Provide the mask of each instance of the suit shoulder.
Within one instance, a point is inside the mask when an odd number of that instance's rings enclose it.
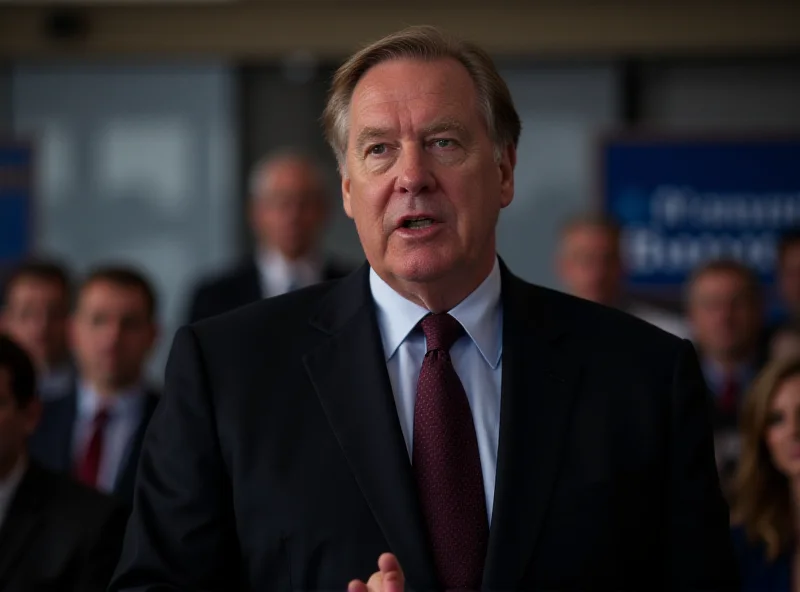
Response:
[[[271,334],[284,328],[297,329],[300,322],[306,324],[310,316],[319,304],[340,280],[330,280],[286,294],[261,300],[223,314],[194,323],[192,327],[201,339],[231,333],[248,333],[254,330],[262,331],[266,328]]]
[[[552,315],[561,322],[573,333],[589,341],[601,339],[613,344],[618,347],[626,345],[633,349],[640,349],[664,351],[675,351],[682,346],[684,340],[644,320],[622,310],[610,307],[544,287],[527,284],[528,288],[538,295],[530,300],[544,302]]]
[[[35,480],[37,487],[47,494],[50,505],[58,508],[65,516],[69,516],[77,522],[102,522],[114,515],[125,511],[125,505],[115,498],[80,484],[64,474],[54,472],[37,464],[32,464],[30,470],[35,471]]]
[[[225,290],[249,280],[257,275],[257,270],[254,264],[243,263],[223,271],[207,275],[200,280],[197,285],[196,293],[205,293]]]

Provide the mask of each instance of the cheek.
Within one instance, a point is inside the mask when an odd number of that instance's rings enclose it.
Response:
[[[778,426],[768,429],[765,439],[766,446],[772,459],[777,463],[781,462],[782,452],[782,443],[784,439],[784,430],[779,426]]]

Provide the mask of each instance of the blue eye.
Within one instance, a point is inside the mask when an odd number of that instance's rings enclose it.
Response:
[[[442,139],[438,139],[434,140],[434,144],[439,148],[447,148],[452,146],[453,144],[453,140],[449,139],[443,138]]]
[[[385,153],[387,148],[385,144],[377,144],[370,147],[368,153],[372,155],[381,155]]]

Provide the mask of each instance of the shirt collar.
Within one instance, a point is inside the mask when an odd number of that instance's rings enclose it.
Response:
[[[80,417],[94,417],[102,405],[111,417],[126,416],[140,411],[144,403],[144,389],[142,385],[136,385],[130,388],[123,390],[104,401],[88,383],[82,382],[78,391],[78,412]]]
[[[449,312],[461,324],[488,364],[494,369],[498,366],[502,352],[502,332],[501,281],[499,263],[497,259],[491,272],[478,288]],[[377,308],[377,314],[386,361],[390,360],[411,332],[429,311],[399,294],[384,281],[374,270],[370,268],[370,289]]]
[[[280,252],[273,250],[267,250],[258,257],[257,264],[261,277],[265,279],[268,285],[277,285],[284,288],[293,283],[303,287],[317,282],[320,275],[321,265],[316,256],[305,257],[292,261],[287,260]]]

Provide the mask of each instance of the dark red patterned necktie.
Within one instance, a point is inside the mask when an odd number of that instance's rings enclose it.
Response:
[[[484,488],[476,434],[467,396],[450,358],[449,349],[464,332],[459,322],[447,314],[430,314],[420,322],[427,341],[427,352],[423,362],[418,384],[414,416],[412,466],[432,548],[440,585],[447,590],[479,590],[481,583],[489,532]]]

